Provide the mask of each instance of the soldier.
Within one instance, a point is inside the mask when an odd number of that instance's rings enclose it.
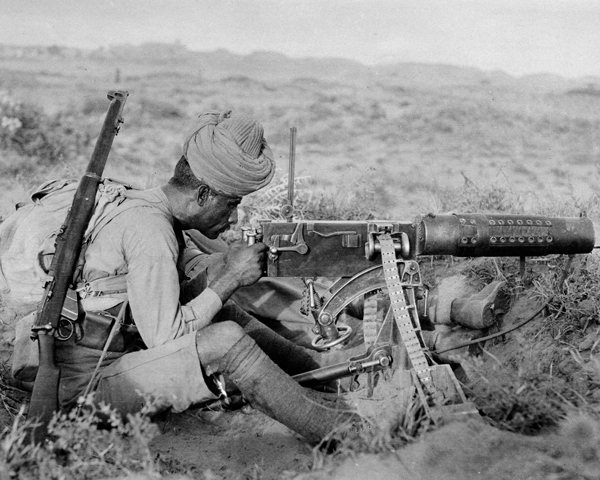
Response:
[[[147,397],[153,398],[155,411],[170,409],[177,412],[224,394],[221,373],[227,376],[253,406],[304,436],[312,444],[324,438],[341,421],[359,419],[343,405],[329,406],[312,391],[299,386],[290,376],[346,360],[365,347],[354,341],[355,348],[322,354],[294,344],[266,327],[229,300],[235,293],[247,308],[253,308],[252,300],[264,294],[264,286],[251,290],[261,275],[261,257],[267,248],[262,242],[243,249],[229,249],[205,262],[193,243],[185,240],[184,231],[196,231],[213,240],[237,221],[237,208],[243,196],[267,186],[274,173],[273,159],[260,124],[248,117],[216,112],[201,114],[185,140],[183,155],[175,166],[174,174],[167,184],[147,191],[127,191],[126,198],[96,224],[91,241],[87,246],[78,275],[77,289],[83,311],[82,331],[56,344],[56,362],[62,370],[58,396],[63,409],[75,407],[83,393],[94,391],[96,402],[104,401],[124,415],[141,409]],[[459,318],[468,319],[469,328],[482,328],[489,318],[490,305],[494,305],[501,286],[497,284],[463,301],[442,289],[428,308],[431,323],[452,325]],[[273,301],[264,303],[257,313],[280,321],[295,320],[300,294],[288,285],[268,285]],[[449,336],[437,333],[424,338],[429,345]],[[109,327],[126,323],[114,336]],[[360,327],[361,322],[346,315],[345,319]]]
[[[112,217],[88,246],[78,288],[82,306],[87,313],[83,326],[83,339],[57,343],[56,360],[62,370],[59,397],[62,408],[72,408],[89,385],[97,402],[105,401],[124,415],[140,410],[147,396],[153,397],[156,411],[168,409],[179,412],[223,393],[219,374],[227,375],[251,405],[302,435],[311,443],[320,442],[340,421],[357,418],[350,410],[326,405],[310,391],[300,386],[289,376],[320,367],[319,354],[291,343],[273,332],[228,300],[238,288],[253,284],[261,276],[260,259],[267,246],[261,243],[240,249],[231,249],[192,279],[184,278],[186,251],[183,230],[196,229],[210,239],[216,238],[237,221],[237,207],[244,196],[267,185],[274,174],[274,162],[261,125],[247,116],[208,111],[197,118],[184,144],[183,155],[176,164],[173,176],[166,185],[144,191],[131,191]],[[111,342],[97,375],[93,373],[108,331],[101,320],[108,315],[124,315],[133,319],[137,333],[122,329]]]

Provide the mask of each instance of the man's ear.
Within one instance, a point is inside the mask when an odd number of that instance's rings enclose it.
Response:
[[[196,201],[200,206],[204,206],[205,204],[208,200],[210,196],[211,191],[209,187],[206,185],[202,185],[196,189]]]

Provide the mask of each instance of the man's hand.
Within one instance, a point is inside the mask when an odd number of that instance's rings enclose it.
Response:
[[[253,245],[242,248],[231,248],[225,255],[225,268],[229,270],[230,274],[238,278],[239,282],[238,287],[252,285],[262,276],[262,261],[264,252],[268,249],[264,243],[256,243]]]
[[[225,255],[222,261],[209,268],[208,273],[209,282],[208,287],[217,293],[224,303],[239,287],[253,285],[262,276],[262,261],[264,252],[268,249],[264,243],[257,243],[243,248],[235,247],[228,250]]]

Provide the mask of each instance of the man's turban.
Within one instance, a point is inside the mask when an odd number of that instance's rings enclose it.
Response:
[[[218,112],[212,111],[201,114],[192,126],[183,144],[183,154],[186,158],[194,175],[218,192],[230,196],[243,196],[253,192],[267,185],[273,177],[275,168],[272,152],[263,136],[264,130],[261,124],[246,115],[231,116],[231,112]]]

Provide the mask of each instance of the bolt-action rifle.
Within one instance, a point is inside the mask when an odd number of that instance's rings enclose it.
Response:
[[[367,325],[363,324],[366,343],[370,344],[365,353],[344,363],[297,375],[296,380],[303,384],[327,381],[360,373],[399,367],[400,358],[408,359],[415,387],[426,404],[441,407],[446,403],[464,404],[453,409],[466,413],[470,410],[461,388],[448,365],[436,365],[423,342],[417,302],[423,289],[418,256],[448,255],[460,257],[520,257],[523,272],[526,257],[556,254],[571,254],[590,253],[594,247],[595,236],[592,221],[585,217],[549,217],[534,215],[494,214],[460,214],[419,216],[410,221],[321,221],[293,220],[293,200],[290,192],[289,204],[282,207],[281,212],[286,221],[263,221],[259,230],[244,232],[248,242],[263,241],[269,248],[263,274],[272,277],[304,277],[310,297],[310,309],[315,321],[313,348],[326,350],[344,343],[351,335],[351,328],[345,325],[337,326],[336,322],[341,312],[358,298],[366,298],[375,292],[386,292],[391,306],[375,331],[367,335]],[[312,280],[316,277],[340,278],[323,296],[316,292]],[[290,172],[293,176],[295,132],[293,128],[290,145]]]
[[[32,440],[36,444],[43,440],[47,432],[47,426],[54,412],[58,410],[58,386],[60,379],[60,370],[55,361],[55,337],[58,331],[61,318],[65,317],[73,321],[78,319],[77,297],[72,294],[74,272],[80,255],[84,234],[94,210],[97,191],[112,144],[123,120],[121,115],[128,95],[127,91],[112,91],[107,94],[110,102],[104,122],[86,171],[79,184],[71,207],[56,239],[56,249],[49,273],[43,298],[38,308],[36,320],[32,328],[33,333],[32,337],[39,342],[39,366],[34,385],[28,414],[29,418],[38,422],[33,431]]]

